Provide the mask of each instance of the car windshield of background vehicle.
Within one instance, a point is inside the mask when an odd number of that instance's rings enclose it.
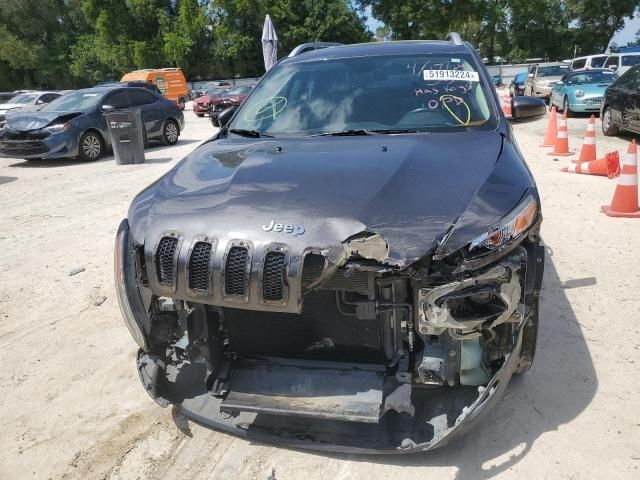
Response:
[[[570,77],[568,83],[572,85],[583,84],[610,84],[618,78],[613,72],[605,72],[587,72],[571,76]]]
[[[15,104],[29,104],[34,102],[38,96],[37,94],[29,95],[31,94],[22,94],[12,98],[10,103]]]
[[[229,127],[230,130],[250,130],[274,136],[287,135],[313,135],[347,133],[357,134],[378,133],[409,133],[452,130],[462,128],[495,128],[497,120],[488,100],[487,86],[470,55],[446,55],[420,55],[351,57],[317,61],[301,61],[281,63],[275,66],[245,102]]]
[[[207,95],[212,96],[221,94],[227,91],[229,89],[225,87],[215,87],[217,88],[210,89],[207,91]]]
[[[598,57],[592,57],[591,62],[591,67],[594,68],[601,68],[604,64],[607,58],[607,56],[600,56]]]
[[[542,66],[538,68],[537,77],[549,77],[562,76],[569,72],[569,65],[561,65],[563,66],[557,65],[559,66]]]
[[[622,66],[633,66],[639,64],[640,64],[640,55],[624,55],[626,56],[622,56]]]
[[[60,97],[43,107],[40,111],[47,112],[59,112],[63,113],[78,112],[83,112],[96,105],[103,96],[103,92],[89,91],[76,91]]]

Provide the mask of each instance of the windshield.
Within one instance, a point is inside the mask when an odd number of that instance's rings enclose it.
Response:
[[[631,66],[636,65],[640,63],[640,55],[624,55],[626,56],[622,56],[622,66]]]
[[[249,86],[238,86],[240,87],[235,87],[229,90],[228,89],[227,95],[240,95],[249,93],[251,91],[251,87]]]
[[[591,67],[594,68],[601,68],[604,64],[608,56],[604,55],[602,56],[592,57],[591,62]]]
[[[596,83],[600,84],[604,83],[609,84],[616,80],[618,77],[612,72],[584,72],[584,73],[573,75],[568,77],[567,83],[574,85],[579,84],[589,84]]]
[[[230,130],[251,130],[270,135],[308,135],[359,130],[404,131],[421,132],[483,126],[493,128],[496,122],[487,91],[473,60],[468,55],[441,56],[422,54],[421,55],[352,57],[326,60],[289,62],[276,65],[243,104],[229,127]]]
[[[542,66],[538,68],[537,77],[547,77],[562,76],[569,72],[569,65],[556,65],[554,66]]]
[[[228,87],[216,87],[218,88],[213,88],[208,90],[206,93],[206,94],[210,96],[219,95],[227,91],[228,89]]]
[[[83,112],[96,105],[106,92],[88,91],[77,91],[75,92],[69,93],[56,99],[42,108],[41,111],[48,112],[59,112],[63,113],[78,112]]]
[[[27,104],[34,103],[35,101],[38,96],[37,94],[22,94],[12,98],[10,103],[15,104]]]

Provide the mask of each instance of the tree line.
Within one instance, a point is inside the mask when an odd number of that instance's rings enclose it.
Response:
[[[0,90],[23,88],[73,88],[93,85],[101,81],[118,80],[124,72],[144,68],[181,67],[189,80],[257,76],[263,73],[260,39],[265,15],[270,14],[279,37],[279,56],[285,55],[298,44],[312,41],[361,42],[376,39],[405,39],[442,38],[449,31],[457,31],[479,48],[482,55],[491,59],[500,56],[516,62],[535,57],[554,59],[571,57],[574,51],[584,54],[603,51],[612,35],[623,26],[625,18],[637,10],[640,0],[406,0],[395,0],[0,0]],[[385,25],[376,32],[368,31],[364,12],[366,7]]]

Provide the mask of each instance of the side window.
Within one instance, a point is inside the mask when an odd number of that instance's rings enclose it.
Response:
[[[116,109],[125,109],[130,107],[131,103],[125,91],[120,91],[113,94],[109,95],[103,103],[112,106]]]
[[[136,106],[146,105],[154,103],[157,99],[153,95],[146,91],[142,90],[129,90],[129,95]]]
[[[629,70],[622,75],[616,83],[616,87],[625,90],[632,90],[637,89],[640,85],[638,85],[638,71],[633,69]]]
[[[44,103],[48,103],[52,101],[60,96],[61,95],[53,93],[51,94],[47,94],[42,97],[42,99]]]
[[[612,67],[612,66],[617,68],[619,65],[619,57],[615,56],[610,56],[607,60],[605,64],[605,68],[608,67]]]
[[[586,63],[586,59],[580,59],[578,60],[574,60],[572,63],[571,68],[574,69],[580,69],[585,67]]]

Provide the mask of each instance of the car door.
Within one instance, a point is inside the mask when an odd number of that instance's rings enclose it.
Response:
[[[627,71],[625,85],[625,97],[624,101],[625,113],[625,118],[629,128],[635,131],[640,131],[640,66]]]
[[[140,109],[145,127],[147,139],[156,137],[160,135],[162,131],[162,119],[160,114],[160,110],[158,102],[158,98],[148,91],[144,89],[132,89],[128,92],[135,107]]]
[[[95,125],[100,131],[107,143],[110,144],[110,136],[108,132],[107,124],[105,116],[105,113],[109,111],[120,110],[127,110],[133,106],[132,102],[125,89],[121,89],[108,94],[104,98],[100,103],[98,109],[98,114]]]
[[[562,78],[552,89],[550,103],[558,107],[562,107],[564,97],[567,84],[571,81],[571,76],[567,75]]]
[[[537,65],[531,65],[528,70],[528,75],[525,84],[524,94],[527,95],[534,95],[534,86],[535,76],[537,68]]]

